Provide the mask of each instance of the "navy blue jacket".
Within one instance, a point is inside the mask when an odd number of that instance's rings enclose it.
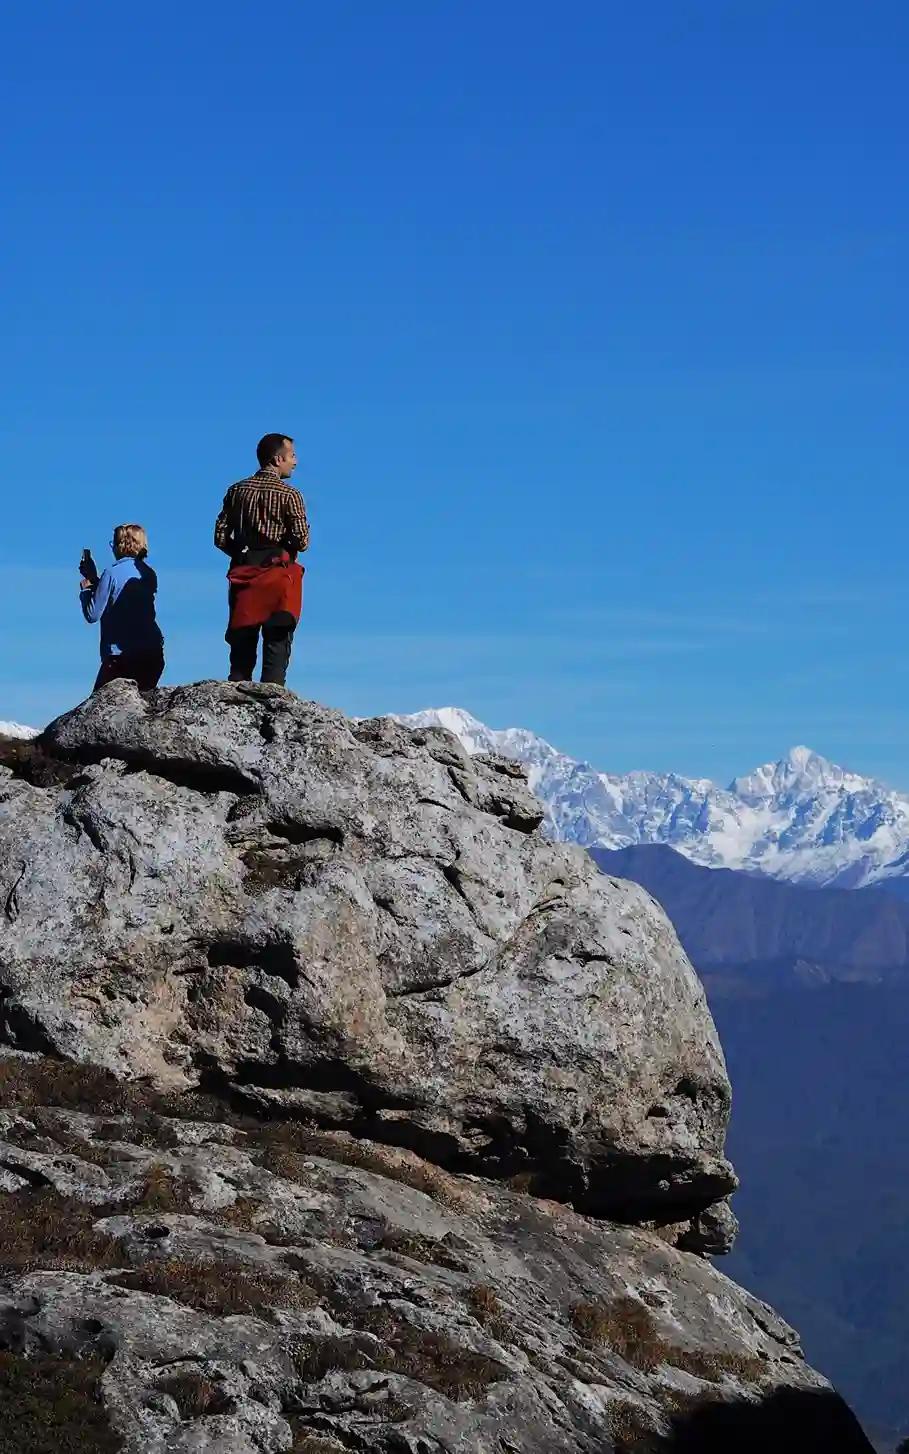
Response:
[[[157,576],[145,560],[127,556],[119,559],[104,571],[94,588],[81,590],[79,597],[86,622],[101,624],[101,659],[116,655],[156,651],[163,647],[163,636],[156,620],[155,603]]]

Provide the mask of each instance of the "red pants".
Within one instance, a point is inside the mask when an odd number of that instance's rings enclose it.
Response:
[[[140,691],[149,691],[157,686],[165,666],[164,651],[160,649],[148,652],[125,653],[104,658],[94,684],[93,690],[97,690],[112,680],[123,678],[135,681]]]

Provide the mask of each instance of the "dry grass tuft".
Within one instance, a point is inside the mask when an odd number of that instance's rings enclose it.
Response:
[[[384,1234],[378,1246],[378,1250],[390,1252],[413,1260],[447,1268],[456,1271],[466,1271],[467,1263],[447,1245],[444,1239],[433,1239],[417,1233],[406,1232],[397,1228],[389,1228]]]
[[[145,1263],[143,1267],[119,1274],[111,1281],[116,1285],[149,1294],[168,1297],[202,1312],[214,1315],[250,1314],[259,1315],[272,1308],[296,1309],[312,1307],[318,1302],[318,1296],[312,1287],[297,1278],[216,1263],[194,1262],[176,1258]]]
[[[380,1351],[366,1346],[365,1341],[352,1334],[348,1336],[330,1336],[300,1346],[294,1352],[294,1365],[299,1378],[306,1383],[319,1381],[329,1373],[336,1370],[351,1371],[379,1367]]]
[[[651,1371],[665,1361],[667,1347],[660,1336],[653,1318],[644,1304],[629,1296],[622,1296],[608,1303],[601,1301],[580,1302],[571,1307],[570,1318],[573,1328],[582,1342],[592,1347],[605,1345],[610,1347],[629,1364],[643,1371]]]
[[[344,1454],[345,1447],[333,1439],[313,1434],[309,1429],[301,1427],[295,1427],[292,1454]]]
[[[261,1161],[262,1166],[274,1175],[299,1184],[305,1184],[309,1178],[307,1171],[304,1165],[305,1158],[303,1154],[279,1144],[275,1145],[268,1144],[262,1156]]]
[[[83,1454],[90,1449],[95,1454],[117,1454],[122,1444],[109,1424],[101,1395],[101,1380],[105,1365],[99,1358],[74,1359],[44,1356],[28,1358],[0,1350],[0,1454]]]
[[[497,1295],[492,1288],[485,1284],[475,1284],[468,1289],[466,1295],[467,1305],[473,1316],[479,1321],[486,1321],[492,1318],[499,1318],[502,1314],[502,1306]]]
[[[712,1351],[669,1347],[665,1361],[675,1367],[707,1382],[718,1383],[726,1377],[737,1377],[749,1382],[758,1381],[767,1371],[767,1361],[758,1357],[730,1350],[718,1350]]]
[[[126,1089],[107,1072],[94,1066],[44,1057],[33,1059],[15,1056],[0,1060],[0,1107],[6,1109],[54,1106],[83,1110],[92,1113],[116,1113],[125,1109]]]
[[[506,1183],[511,1190],[530,1194],[534,1194],[541,1184],[541,1179],[537,1172],[526,1170],[514,1174],[507,1178]]]
[[[252,895],[266,892],[275,888],[297,892],[312,881],[314,873],[324,862],[326,855],[296,850],[265,848],[254,848],[245,851],[241,856],[246,870],[244,877],[244,888],[246,893]]]
[[[511,1325],[501,1302],[494,1290],[486,1284],[475,1284],[467,1289],[465,1300],[469,1312],[489,1333],[501,1340],[507,1338],[511,1332]]]
[[[455,1178],[427,1162],[411,1151],[365,1140],[356,1140],[342,1132],[316,1130],[297,1122],[279,1122],[266,1125],[252,1138],[266,1144],[266,1155],[273,1159],[276,1150],[292,1151],[301,1158],[316,1156],[353,1166],[400,1182],[428,1195],[443,1206],[457,1207],[470,1203],[470,1194],[464,1191]],[[298,1176],[291,1175],[292,1162],[283,1163],[290,1169],[275,1174],[287,1175],[289,1179],[302,1179],[298,1162]],[[262,1161],[271,1170],[270,1161]]]
[[[98,1128],[98,1134],[106,1139],[134,1140],[145,1145],[173,1146],[175,1140],[174,1129],[161,1119],[214,1121],[240,1129],[258,1129],[259,1123],[247,1118],[233,1115],[219,1097],[200,1091],[160,1091],[143,1082],[120,1082],[109,1072],[96,1066],[48,1057],[8,1056],[0,1060],[0,1109],[26,1109],[39,1106],[73,1109],[96,1115],[129,1116],[129,1125],[112,1124]]]
[[[132,1111],[126,1124],[111,1122],[97,1128],[94,1134],[105,1140],[122,1140],[142,1146],[167,1150],[176,1149],[181,1145],[181,1138],[171,1121],[158,1112],[147,1108],[140,1108]],[[124,1087],[126,1100],[138,1100],[138,1090],[134,1087]],[[155,1093],[147,1092],[149,1096]]]
[[[480,1399],[490,1384],[499,1381],[506,1376],[507,1370],[498,1362],[455,1343],[442,1333],[421,1330],[400,1322],[386,1336],[387,1361],[386,1370],[414,1379],[453,1400]]]
[[[84,770],[82,765],[51,755],[44,746],[40,745],[40,739],[24,739],[0,737],[0,765],[9,768],[15,777],[41,788],[67,786]]]
[[[368,1368],[407,1377],[455,1401],[480,1399],[490,1384],[507,1377],[507,1369],[499,1362],[455,1343],[443,1333],[424,1330],[394,1318],[387,1309],[365,1309],[360,1311],[359,1320],[372,1339],[356,1333],[343,1337],[317,1340],[299,1349],[294,1356],[299,1377],[306,1382],[317,1381],[336,1368],[350,1370]]]
[[[34,1270],[89,1271],[117,1266],[123,1261],[114,1239],[94,1230],[94,1222],[107,1214],[110,1208],[91,1207],[73,1198],[63,1197],[50,1187],[16,1192],[0,1192],[0,1225],[3,1231],[0,1246],[0,1265],[5,1271],[26,1272]]]
[[[609,1401],[608,1412],[610,1431],[615,1447],[616,1454],[649,1454],[659,1446],[658,1431],[651,1416],[640,1405],[627,1400],[614,1399]]]
[[[232,1401],[219,1384],[198,1373],[185,1372],[168,1376],[156,1385],[156,1391],[168,1394],[177,1404],[181,1420],[188,1421],[207,1416],[228,1412],[232,1406]]]
[[[716,1402],[716,1398],[703,1392],[693,1393],[688,1391],[663,1386],[659,1391],[659,1399],[663,1408],[671,1413],[688,1416],[709,1405]]]
[[[170,1168],[160,1163],[152,1163],[146,1170],[144,1181],[132,1209],[137,1212],[152,1212],[191,1213],[195,1211],[194,1196],[198,1194],[192,1184],[175,1176]]]
[[[594,1301],[575,1304],[570,1313],[571,1323],[581,1341],[592,1347],[608,1346],[633,1367],[649,1373],[662,1364],[677,1368],[707,1382],[721,1382],[725,1376],[738,1377],[750,1382],[757,1380],[766,1372],[766,1361],[755,1356],[730,1350],[707,1350],[682,1348],[663,1339],[652,1316],[644,1304],[628,1295],[607,1303]]]
[[[265,1230],[272,1230],[266,1220],[257,1221],[257,1214],[261,1211],[262,1203],[253,1197],[238,1195],[232,1204],[214,1211],[205,1213],[206,1220],[243,1232],[254,1232],[263,1236],[266,1241],[270,1240]]]

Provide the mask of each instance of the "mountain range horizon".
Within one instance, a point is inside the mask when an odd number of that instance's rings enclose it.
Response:
[[[815,887],[859,888],[889,882],[901,892],[900,880],[909,876],[909,795],[832,761],[805,745],[793,746],[781,757],[734,778],[726,788],[709,779],[643,769],[615,775],[568,755],[525,727],[492,729],[461,707],[447,706],[399,716],[410,726],[440,725],[453,733],[470,753],[497,752],[525,763],[531,788],[546,805],[548,831],[559,840],[612,850],[648,843],[665,843],[702,866],[736,869]]]
[[[725,785],[717,778],[691,776],[645,768],[633,769],[616,777],[634,777],[640,774],[675,777],[682,781],[733,791],[740,791],[753,779],[787,768],[797,771],[810,771],[814,766],[826,776],[827,772],[840,781],[872,782],[909,800],[909,792],[903,793],[871,774],[864,774],[836,763],[826,755],[805,744],[794,744],[776,758],[770,758],[747,773],[735,776]],[[513,726],[493,729],[465,708],[450,705],[436,708],[429,708],[408,714],[394,714],[397,720],[419,724],[424,719],[433,719],[453,732],[478,731],[500,737],[525,736],[580,765],[593,767],[591,760],[583,757],[575,758],[563,753],[544,737],[528,728]]]

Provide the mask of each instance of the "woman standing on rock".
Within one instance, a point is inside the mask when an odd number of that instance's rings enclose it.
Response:
[[[147,563],[148,543],[146,532],[141,525],[125,524],[115,527],[111,544],[116,561],[98,577],[93,570],[86,573],[91,561],[89,554],[83,557],[80,601],[84,617],[91,625],[100,621],[101,666],[93,690],[116,678],[135,680],[141,692],[156,687],[164,670],[164,638],[156,620],[155,603],[157,576]]]

